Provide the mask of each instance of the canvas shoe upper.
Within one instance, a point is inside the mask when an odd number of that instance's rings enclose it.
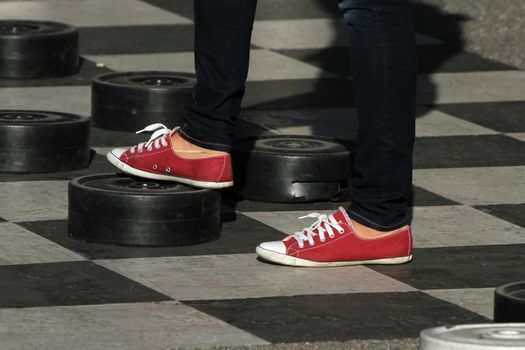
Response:
[[[314,213],[306,216],[318,219],[315,223],[306,229],[294,233],[283,240],[279,241],[261,243],[256,249],[256,253],[265,260],[276,263],[293,266],[314,267],[342,266],[364,264],[398,264],[410,261],[412,257],[412,234],[408,226],[393,233],[377,238],[365,238],[356,234],[351,221],[344,208],[340,208],[332,215],[327,215]]]
[[[153,124],[137,132],[153,132],[149,140],[127,149],[123,148],[115,148],[108,152],[107,158],[111,163],[122,171],[135,176],[151,179],[159,180],[174,181],[202,188],[225,188],[233,185],[233,175],[230,155],[226,153],[220,155],[203,158],[185,158],[173,150],[171,136],[178,131],[178,127],[172,130],[161,124]]]

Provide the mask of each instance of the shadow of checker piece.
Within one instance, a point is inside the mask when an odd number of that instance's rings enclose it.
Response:
[[[42,111],[20,110],[0,110],[0,173],[43,173],[69,171],[85,168],[90,164],[90,149],[88,143],[90,128],[89,118],[71,114]]]
[[[182,121],[182,106],[191,96],[196,80],[193,74],[155,71],[145,71],[143,72],[125,72],[104,74],[93,79],[92,84],[92,116],[94,124],[99,128],[122,131],[136,131],[142,129],[146,124],[161,123],[172,127],[180,125]]]
[[[211,241],[219,238],[221,229],[221,216],[220,192],[206,189],[198,189],[177,183],[146,180],[115,174],[98,174],[75,178],[69,182],[68,225],[69,236],[83,241],[131,246],[176,246],[191,245]]]
[[[489,323],[487,324],[473,324],[446,326],[426,329],[422,331],[420,335],[421,343],[420,350],[512,350],[525,349],[525,323],[502,323],[493,324]]]
[[[495,290],[494,297],[494,322],[521,322],[525,323],[525,281],[510,283],[499,287]]]
[[[351,161],[349,147],[330,138],[310,136],[284,135],[266,135],[255,138],[242,138],[235,140],[232,149],[235,183],[233,193],[245,199],[270,202],[288,203],[335,200],[346,190],[350,176]]]
[[[78,30],[70,25],[54,22],[22,20],[1,20],[0,25],[0,77],[17,79],[28,78],[58,77],[75,74],[79,68]]]

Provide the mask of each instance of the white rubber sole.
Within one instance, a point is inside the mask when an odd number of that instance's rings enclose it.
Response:
[[[297,258],[271,251],[257,246],[256,250],[256,254],[263,259],[271,262],[289,266],[302,267],[334,267],[349,266],[371,264],[381,264],[390,265],[407,263],[412,260],[412,255],[402,257],[378,259],[373,260],[355,261],[318,262],[299,258]]]
[[[214,182],[202,181],[194,180],[186,178],[167,175],[151,173],[134,168],[128,165],[123,162],[110,152],[107,153],[107,158],[110,163],[125,173],[135,176],[148,179],[168,181],[172,181],[180,183],[189,185],[200,188],[213,189],[220,189],[229,187],[233,186],[233,181],[223,182]]]

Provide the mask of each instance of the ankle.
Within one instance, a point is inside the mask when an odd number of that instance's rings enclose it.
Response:
[[[218,156],[227,154],[227,152],[219,151],[206,148],[196,145],[190,142],[185,139],[178,133],[174,133],[171,137],[172,144],[172,148],[175,153],[185,156],[191,155],[189,156],[203,157]]]
[[[359,236],[365,238],[378,238],[390,235],[406,229],[409,225],[406,225],[400,228],[394,230],[384,231],[377,230],[357,222],[351,219],[351,223],[353,227],[355,233]]]

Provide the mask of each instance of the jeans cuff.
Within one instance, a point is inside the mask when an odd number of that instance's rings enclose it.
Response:
[[[379,221],[374,219],[370,219],[370,213],[364,213],[363,210],[352,202],[346,210],[349,217],[354,221],[358,222],[358,223],[378,231],[390,231],[398,229],[408,224],[408,220],[405,218],[392,224],[379,222]]]

